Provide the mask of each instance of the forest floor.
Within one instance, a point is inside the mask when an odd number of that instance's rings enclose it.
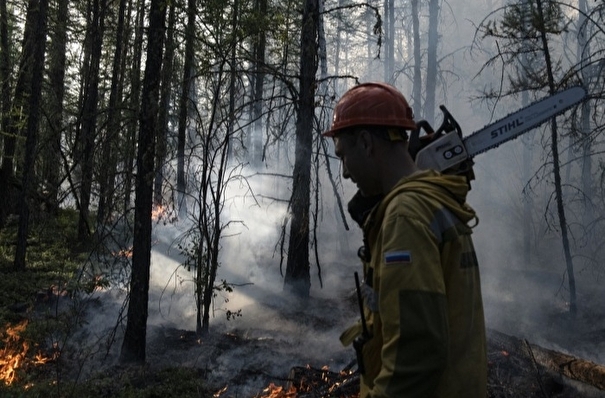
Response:
[[[73,280],[82,257],[47,237],[37,240],[30,258],[39,260],[36,265],[23,272],[14,272],[9,261],[12,237],[2,239],[0,247],[0,320],[3,326],[0,338],[0,395],[7,398],[18,397],[150,397],[200,397],[241,398],[320,397],[334,380],[326,377],[305,392],[287,393],[292,384],[304,385],[305,372],[291,372],[306,368],[311,372],[338,375],[344,370],[355,369],[353,349],[340,346],[338,336],[345,326],[357,319],[357,304],[352,291],[318,292],[306,301],[292,300],[283,295],[279,278],[237,289],[247,300],[233,300],[243,315],[229,321],[219,321],[222,309],[218,306],[208,336],[198,337],[190,313],[179,312],[182,303],[173,300],[174,308],[158,308],[159,296],[152,294],[150,300],[150,319],[147,335],[147,357],[145,366],[124,366],[118,360],[123,325],[117,321],[124,302],[123,292],[103,286],[92,287],[96,293],[84,300],[72,298],[57,280]],[[522,304],[506,301],[496,302],[487,295],[488,322],[489,398],[525,397],[582,398],[605,397],[605,391],[561,375],[534,358],[536,345],[591,361],[598,361],[605,342],[605,313],[596,300],[589,300],[598,308],[584,309],[572,320],[562,309],[539,310],[544,326],[530,332],[513,319],[524,311]],[[356,383],[356,374],[343,373],[338,382]],[[163,284],[158,295],[172,295]],[[254,279],[253,270],[245,277]],[[165,266],[167,274],[174,272]],[[351,394],[338,396],[353,398]]]

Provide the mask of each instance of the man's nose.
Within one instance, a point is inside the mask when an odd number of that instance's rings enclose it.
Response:
[[[350,174],[347,168],[343,162],[342,167],[342,172],[343,178],[348,179],[350,178]]]

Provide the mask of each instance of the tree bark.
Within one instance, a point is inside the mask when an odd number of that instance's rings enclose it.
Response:
[[[128,43],[125,42],[126,12],[127,0],[119,0],[118,9],[118,19],[116,28],[114,56],[113,59],[109,103],[108,102],[106,130],[101,145],[102,159],[104,166],[100,168],[99,187],[100,195],[97,216],[97,230],[100,230],[105,224],[112,211],[114,201],[115,177],[117,169],[117,160],[115,152],[118,145],[117,141],[121,138],[119,133],[122,119],[122,113],[121,109],[123,88],[124,64],[124,51]]]
[[[91,231],[90,227],[89,212],[92,190],[94,167],[94,149],[97,131],[100,74],[100,68],[105,24],[106,0],[93,0],[92,9],[92,17],[88,27],[89,31],[87,35],[89,37],[90,53],[89,63],[85,67],[84,77],[85,81],[85,88],[82,115],[82,125],[80,133],[80,141],[79,145],[81,170],[82,177],[80,191],[80,202],[78,232],[78,241],[83,242],[89,238]]]
[[[428,39],[427,62],[426,85],[426,99],[423,107],[424,111],[423,113],[424,117],[429,123],[433,123],[434,119],[436,99],[437,75],[438,74],[437,55],[439,39],[438,34],[438,30],[440,6],[440,0],[429,0],[429,16]]]
[[[164,25],[166,14],[166,2],[162,0],[152,0],[150,6],[149,17],[148,40],[140,117],[139,121],[140,125],[138,139],[136,184],[135,189],[135,218],[132,265],[127,323],[120,358],[121,363],[141,363],[145,361],[146,351],[146,328],[148,312],[148,305],[152,222],[151,215],[153,200],[153,184],[155,172],[154,164],[155,156],[155,139],[157,131],[157,116],[159,101],[159,92],[161,73],[163,44],[165,31]]]
[[[413,50],[414,58],[413,81],[413,90],[412,105],[414,113],[417,118],[421,118],[422,114],[422,60],[421,53],[420,30],[419,14],[420,10],[419,4],[419,0],[412,0],[411,3],[412,12],[411,10],[413,37]],[[429,123],[433,123],[430,120]]]
[[[576,316],[577,310],[575,275],[568,233],[568,228],[566,220],[565,207],[563,201],[561,174],[561,167],[559,158],[558,137],[558,128],[556,118],[552,118],[551,125],[551,149],[553,157],[553,167],[555,187],[555,196],[559,221],[559,226],[561,229],[561,235],[567,271],[570,299],[570,313]],[[540,23],[540,37],[545,60],[550,94],[554,94],[556,90],[553,70],[546,32],[544,15],[542,5],[542,0],[536,0],[536,4]]]
[[[314,128],[313,123],[315,118],[314,109],[317,62],[317,40],[319,13],[318,0],[306,0],[302,20],[299,98],[296,128],[295,164],[293,174],[293,184],[291,200],[291,223],[286,272],[285,277],[285,288],[298,297],[305,298],[309,296],[310,289],[309,243],[310,223],[309,215],[310,209],[310,193],[311,159]]]
[[[33,189],[34,165],[36,157],[37,140],[40,112],[45,54],[47,20],[48,0],[30,0],[28,11],[28,23],[31,14],[32,31],[30,39],[33,40],[31,87],[28,103],[26,131],[25,158],[23,167],[22,184],[19,205],[19,221],[16,252],[14,260],[14,269],[23,271],[26,267],[25,261],[27,245],[27,237],[29,230],[29,200],[30,194]]]
[[[175,45],[174,34],[176,27],[176,3],[171,1],[170,5],[167,30],[166,35],[166,43],[165,48],[166,54],[163,61],[161,90],[160,99],[160,109],[158,119],[158,130],[156,158],[156,173],[154,185],[154,204],[161,207],[164,203],[163,197],[164,165],[167,155],[167,142],[168,136],[170,107],[174,66]]]
[[[1,131],[9,132],[11,123],[11,87],[10,83],[11,65],[11,49],[8,30],[9,24],[9,16],[7,8],[6,0],[0,0],[0,66],[1,92],[0,125]],[[13,176],[13,163],[14,149],[10,152],[9,148],[11,144],[14,146],[14,139],[9,135],[2,134],[2,162],[0,166],[0,185],[5,187],[5,191],[0,197],[0,230],[4,227],[9,210],[14,209],[14,202],[11,198],[14,188],[10,185],[9,181]]]
[[[50,62],[49,69],[49,78],[51,88],[49,92],[49,132],[46,140],[48,144],[43,146],[44,174],[45,188],[48,192],[49,202],[53,204],[49,211],[56,214],[58,210],[58,196],[60,181],[62,160],[61,155],[61,138],[64,127],[64,108],[63,104],[65,93],[65,77],[67,42],[67,28],[69,0],[58,0],[55,13],[54,25],[49,53]]]
[[[177,179],[178,211],[180,216],[185,215],[187,210],[186,195],[186,190],[185,149],[187,138],[187,131],[189,123],[191,95],[191,86],[193,78],[195,55],[194,51],[195,29],[195,21],[197,14],[195,0],[188,0],[187,16],[188,20],[185,32],[185,54],[182,85],[179,106],[178,138],[177,147]]]

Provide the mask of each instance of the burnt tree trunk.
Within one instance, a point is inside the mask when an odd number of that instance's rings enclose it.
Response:
[[[197,13],[195,0],[188,0],[187,16],[188,20],[185,33],[185,54],[183,75],[179,106],[178,136],[177,141],[177,206],[180,217],[185,214],[187,209],[186,198],[186,181],[185,158],[185,150],[188,126],[189,122],[191,95],[191,84],[193,79],[194,63],[194,59],[195,21]]]
[[[104,137],[101,141],[102,162],[104,162],[104,166],[100,168],[99,189],[100,195],[97,216],[97,230],[99,231],[106,222],[111,213],[114,201],[115,177],[117,170],[117,158],[115,154],[118,140],[119,140],[120,125],[122,118],[121,106],[122,102],[124,67],[124,51],[128,43],[125,42],[126,14],[126,10],[127,0],[120,0],[118,8],[118,22],[116,27],[114,56],[113,60],[110,93],[107,115],[106,131]]]
[[[135,191],[135,211],[132,268],[126,330],[121,350],[120,361],[124,363],[141,363],[145,361],[146,327],[148,312],[148,304],[152,224],[151,215],[153,200],[153,184],[155,173],[154,163],[155,157],[155,139],[157,128],[157,118],[161,72],[163,43],[165,30],[164,25],[166,14],[166,2],[162,0],[152,0],[150,5],[146,67],[143,84],[137,157],[137,169]]]
[[[158,117],[158,132],[156,152],[156,174],[154,184],[154,203],[157,207],[163,205],[164,164],[166,160],[167,152],[167,144],[169,124],[170,105],[172,82],[174,67],[175,42],[174,38],[176,18],[176,7],[175,2],[171,2],[169,12],[165,49],[166,53],[163,61],[159,116]]]
[[[285,282],[284,288],[297,296],[305,298],[309,296],[310,288],[309,244],[310,226],[310,193],[311,161],[313,137],[314,106],[318,52],[317,54],[317,41],[319,14],[318,0],[306,0],[302,20],[299,98],[298,102],[296,130],[295,164],[293,174],[293,184],[291,200],[291,221]]]
[[[87,43],[90,47],[90,57],[84,73],[85,84],[84,100],[82,114],[82,125],[80,135],[79,150],[82,178],[80,190],[80,202],[78,232],[78,239],[81,243],[88,238],[91,231],[90,227],[89,212],[92,190],[94,167],[94,149],[96,137],[99,95],[100,71],[105,21],[106,0],[93,0],[91,20],[88,27],[89,31],[87,35],[89,39]]]
[[[19,221],[16,252],[14,260],[14,266],[16,270],[24,270],[26,266],[26,259],[27,237],[29,230],[29,200],[30,194],[33,189],[34,165],[36,157],[37,139],[40,113],[45,53],[47,18],[48,0],[31,0],[28,9],[28,23],[31,14],[32,31],[33,49],[31,71],[31,88],[28,103],[28,114],[26,128],[25,158],[23,167],[22,182],[22,187],[19,204]]]
[[[568,229],[563,199],[561,173],[561,167],[559,158],[558,137],[558,127],[556,118],[552,118],[551,125],[551,149],[553,156],[553,167],[555,187],[555,194],[563,247],[567,270],[569,291],[570,313],[576,315],[577,311],[575,275],[568,234]],[[536,4],[540,23],[540,33],[542,48],[546,65],[549,90],[551,95],[555,93],[556,89],[554,81],[554,76],[549,47],[546,32],[544,14],[542,6],[542,0],[537,0]]]

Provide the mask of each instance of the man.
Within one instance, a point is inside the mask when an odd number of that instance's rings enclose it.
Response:
[[[364,198],[377,197],[381,199],[366,216],[357,211],[352,215],[363,224],[365,246],[363,291],[365,320],[369,334],[358,347],[362,358],[361,397],[423,398],[440,397],[486,398],[487,367],[484,317],[477,260],[473,247],[469,222],[478,222],[474,211],[464,202],[469,188],[465,177],[440,174],[432,170],[418,170],[408,150],[408,131],[415,129],[412,111],[403,95],[393,87],[382,83],[364,83],[346,92],[336,105],[332,127],[324,136],[333,137],[336,155],[341,159],[343,177],[352,179]],[[361,322],[342,333],[341,340],[347,346],[364,335]]]

